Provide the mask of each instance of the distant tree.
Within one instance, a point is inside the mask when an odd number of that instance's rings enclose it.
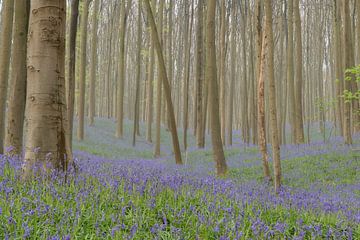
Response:
[[[162,104],[161,106],[162,100],[162,76],[160,70],[158,70],[158,74],[156,84],[156,126],[155,139],[154,154],[155,157],[159,157],[161,153],[160,149],[161,143],[160,145],[161,137],[161,118]],[[163,45],[163,17],[164,5],[164,1],[160,1],[157,14],[158,16],[158,27],[159,31],[157,31],[159,35],[160,46],[162,47]],[[156,38],[155,34],[152,28],[153,27],[151,27],[152,35],[152,39]],[[150,26],[151,26],[151,22],[149,19],[149,22]],[[155,41],[153,40],[154,45],[155,45]],[[158,51],[157,49],[156,52]],[[159,60],[159,55],[158,58]]]
[[[344,24],[343,37],[343,41],[344,63],[344,67],[349,68],[353,67],[353,56],[351,28],[350,16],[349,7],[349,0],[344,0],[342,4],[342,11]],[[351,121],[351,102],[345,100],[344,107],[344,114],[345,112],[344,121],[344,132],[345,144],[352,144]],[[351,72],[345,72],[345,86],[344,91],[351,91],[351,80],[355,77]]]
[[[203,149],[205,144],[203,135],[204,131],[203,130],[204,126],[203,105],[203,87],[204,83],[203,68],[203,42],[204,44],[203,35],[203,12],[204,4],[203,0],[199,0],[198,3],[197,15],[197,19],[198,23],[197,22],[196,39],[196,77],[195,75],[196,81],[196,109],[197,113],[196,114],[197,118],[196,131],[197,146]]]
[[[301,24],[299,0],[294,0],[294,21],[295,27],[296,49],[296,59],[295,90],[295,109],[296,139],[296,143],[299,144],[304,143],[304,137],[303,116],[303,94],[302,90],[303,86],[303,80],[302,73],[303,69],[302,50],[302,43]]]
[[[232,3],[231,10],[232,8],[231,15],[231,21],[232,21],[230,50],[230,57],[231,61],[230,70],[230,76],[231,76],[230,80],[228,97],[227,122],[226,127],[227,125],[227,145],[232,145],[232,141],[233,137],[232,138],[233,124],[234,101],[235,82],[237,77],[236,74],[237,49],[237,44],[236,46],[237,38],[236,40],[237,31],[236,33],[237,27],[236,29],[237,24],[235,24],[237,21],[236,16],[237,10],[237,6],[236,1],[233,1]]]
[[[139,110],[140,92],[141,64],[141,59],[142,31],[142,19],[141,12],[142,0],[138,0],[138,10],[137,31],[137,50],[136,60],[137,64],[136,71],[136,81],[135,92],[136,90],[135,97],[134,115],[133,136],[133,141],[132,143],[134,147],[136,143],[136,137],[137,133],[139,130]]]
[[[98,39],[99,9],[99,0],[94,0],[93,6],[92,21],[93,27],[92,25],[91,46],[91,60],[90,64],[89,95],[89,124],[91,127],[94,123],[95,107],[95,102],[96,98],[95,93],[96,79],[97,65]]]

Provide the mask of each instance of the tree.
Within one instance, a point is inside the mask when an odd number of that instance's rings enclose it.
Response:
[[[136,81],[135,92],[136,90],[135,97],[134,115],[133,136],[133,141],[132,143],[134,147],[136,143],[136,135],[139,130],[139,99],[140,91],[141,63],[141,53],[142,33],[142,25],[141,20],[142,22],[141,9],[141,5],[142,0],[138,0],[138,10],[137,31],[137,53],[136,60],[137,64],[136,71]]]
[[[7,94],[10,61],[11,49],[12,26],[13,24],[14,0],[4,0],[2,8],[1,17],[1,23],[2,25],[0,35],[0,154],[4,153],[3,152],[3,148],[4,144],[3,139],[4,139],[5,119],[6,102]]]
[[[120,6],[120,19],[119,28],[120,26],[119,35],[120,40],[119,45],[119,50],[120,48],[119,55],[119,78],[118,82],[117,101],[117,120],[116,137],[120,139],[123,135],[123,129],[124,107],[124,93],[125,71],[125,43],[127,12],[125,8],[125,1],[123,1]],[[128,1],[127,6],[128,9],[131,5],[131,1]]]
[[[288,21],[287,23],[288,27],[287,32],[288,32],[287,51],[287,76],[289,99],[289,113],[291,129],[292,138],[292,142],[295,143],[296,141],[296,120],[295,116],[296,112],[295,113],[296,108],[295,103],[295,98],[294,75],[294,50],[293,37],[294,33],[293,28],[293,9],[294,11],[293,2],[295,0],[289,0],[288,3],[288,12],[287,17]]]
[[[147,90],[148,88],[147,103],[147,128],[146,137],[147,141],[151,143],[152,141],[152,133],[153,113],[153,102],[154,82],[154,66],[155,58],[154,43],[150,40],[149,46],[149,50],[150,54],[149,59],[148,73],[148,77],[147,81],[148,85]],[[151,37],[151,30],[149,34]],[[155,4],[152,5],[155,6]]]
[[[8,97],[9,101],[8,102],[7,127],[5,135],[5,148],[13,147],[12,153],[19,155],[22,150],[24,116],[25,112],[26,90],[26,50],[27,36],[29,12],[30,3],[26,0],[15,0],[14,15],[14,27],[12,51],[11,72],[11,78],[10,91]]]
[[[295,0],[294,9],[294,21],[295,27],[296,49],[296,61],[295,88],[295,108],[296,114],[295,112],[296,136],[296,143],[299,144],[304,143],[304,136],[303,119],[303,115],[302,111],[303,107],[302,92],[302,81],[303,83],[302,74],[303,69],[302,52],[302,46],[301,25],[299,0]]]
[[[97,59],[98,37],[98,28],[99,16],[98,18],[99,10],[99,0],[94,0],[93,12],[92,19],[93,26],[92,30],[91,45],[91,57],[90,70],[89,103],[89,124],[91,127],[94,123],[95,107],[95,89],[96,81]]]
[[[204,126],[203,105],[203,87],[204,83],[203,68],[203,41],[204,43],[203,36],[203,4],[204,6],[203,0],[198,0],[198,8],[197,15],[198,19],[196,37],[197,48],[196,53],[196,77],[195,75],[196,81],[196,108],[197,114],[196,112],[197,120],[196,130],[197,146],[203,149],[205,144],[203,135],[204,131],[203,130]]]
[[[265,0],[265,18],[263,42],[262,53],[262,57],[261,62],[263,68],[266,61],[267,65],[268,72],[269,90],[269,98],[270,120],[271,137],[272,145],[273,164],[274,178],[275,192],[279,191],[281,183],[281,175],[280,154],[280,150],[278,136],[277,114],[276,103],[276,93],[274,73],[274,44],[273,40],[272,17],[272,7],[271,0]]]
[[[228,104],[227,127],[227,144],[231,146],[232,144],[233,119],[234,103],[234,92],[236,73],[236,63],[237,59],[236,42],[236,25],[237,19],[236,21],[237,6],[235,1],[233,1],[232,4],[232,16],[231,20],[232,22],[231,43],[230,53],[231,61],[231,76],[229,89],[228,100]]]
[[[69,135],[69,142],[72,143],[73,123],[74,110],[75,88],[75,79],[76,57],[76,45],[77,29],[79,10],[79,0],[73,0],[71,3],[71,13],[70,22],[69,45],[69,61],[68,66],[67,87],[67,91],[66,95],[67,99],[67,115],[69,122],[69,127],[68,131]]]
[[[349,0],[345,0],[342,4],[343,10],[343,20],[344,22],[343,39],[344,65],[345,69],[351,68],[353,61],[352,41],[351,28],[350,18],[349,5]],[[352,144],[351,123],[351,102],[345,101],[344,106],[344,132],[345,144]],[[351,91],[351,81],[348,80],[355,78],[351,72],[345,72],[345,91]]]
[[[221,127],[221,133],[223,145],[225,145],[226,125],[225,120],[226,122],[226,107],[225,102],[226,93],[225,95],[226,81],[226,68],[226,34],[227,29],[226,12],[226,0],[221,0],[221,16],[220,37],[220,62],[219,66],[220,66],[219,72],[220,84],[220,105]]]
[[[161,75],[161,81],[163,85],[165,94],[168,112],[168,116],[170,125],[170,129],[172,137],[173,146],[173,150],[175,155],[175,159],[177,164],[182,164],[180,148],[177,131],[173,106],[171,98],[171,91],[169,82],[167,76],[166,69],[159,36],[157,30],[154,18],[152,12],[149,0],[145,0],[145,5],[148,15],[150,26],[152,30],[152,35],[156,50],[158,59],[159,71]]]
[[[223,148],[221,137],[221,130],[219,114],[219,98],[217,78],[216,59],[215,32],[215,22],[216,0],[209,0],[207,8],[206,25],[206,66],[205,77],[209,83],[210,103],[210,113],[211,135],[215,164],[216,162],[217,175],[220,176],[226,175],[227,171],[227,167],[225,158]]]
[[[79,90],[78,113],[78,125],[77,134],[78,140],[83,140],[84,138],[84,129],[85,105],[85,101],[86,67],[86,57],[87,35],[87,29],[88,19],[89,5],[90,1],[88,0],[84,0],[83,6],[82,17],[81,15],[80,37],[80,60],[79,83]]]
[[[161,152],[160,149],[161,127],[161,123],[162,93],[162,80],[161,78],[162,76],[160,71],[158,71],[158,75],[156,83],[156,125],[155,140],[154,155],[155,157],[159,157]],[[159,7],[158,10],[158,21],[160,32],[160,37],[159,35],[160,41],[160,45],[163,46],[163,17],[164,1],[160,1]],[[152,30],[152,37],[153,39],[157,36],[153,36],[154,35],[154,31]],[[152,44],[155,44],[154,40]],[[151,22],[150,25],[151,27]]]
[[[338,125],[339,125],[340,135],[344,136],[344,102],[341,98],[342,93],[344,88],[344,84],[343,77],[341,73],[342,60],[341,51],[341,47],[340,24],[340,15],[341,10],[339,5],[338,0],[334,0],[334,10],[333,15],[334,21],[333,25],[334,31],[334,41],[335,60],[334,58],[335,64],[335,74],[336,92],[337,98],[336,113],[336,117]]]
[[[262,156],[263,170],[265,179],[271,179],[270,170],[268,161],[268,157],[266,139],[266,135],[265,112],[265,89],[264,85],[265,67],[264,61],[266,60],[261,57],[264,54],[260,48],[259,50],[258,57],[259,58],[257,61],[259,65],[257,68],[259,72],[255,73],[258,77],[258,103],[257,107],[258,115],[257,113],[258,119],[257,118],[258,126],[258,130],[259,146]],[[257,26],[257,38],[260,42],[257,44],[262,45],[262,41],[261,39],[262,35],[261,18],[260,13],[261,15],[261,4],[259,0],[256,3],[255,7]]]
[[[185,19],[185,32],[184,36],[185,48],[184,69],[183,84],[183,112],[184,116],[183,121],[183,136],[184,146],[185,152],[187,149],[187,140],[188,118],[188,104],[189,100],[188,96],[189,90],[189,86],[190,64],[190,58],[191,42],[189,38],[191,31],[192,21],[189,29],[189,1],[185,0],[184,5],[185,13],[184,11]]]
[[[36,0],[32,0],[31,4],[29,22],[29,31],[27,54],[27,95],[25,119],[26,129],[24,164],[24,176],[27,177],[31,172],[33,164],[38,161],[44,163],[44,167],[47,168],[47,161],[51,163],[53,167],[57,169],[66,170],[71,156],[65,134],[67,121],[66,116],[64,68],[65,62],[65,17],[66,1],[52,0],[44,1]]]

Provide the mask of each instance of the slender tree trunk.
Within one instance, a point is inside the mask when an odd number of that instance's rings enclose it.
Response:
[[[142,22],[141,9],[141,5],[142,0],[138,0],[138,13],[137,34],[137,51],[136,62],[137,62],[136,75],[135,98],[134,115],[133,138],[133,140],[132,145],[135,146],[136,142],[136,135],[139,130],[138,128],[139,126],[139,99],[140,91],[141,63],[141,53],[142,33],[142,27],[141,20]]]
[[[236,42],[236,21],[237,5],[235,1],[233,1],[232,4],[231,8],[232,10],[231,14],[232,18],[231,19],[232,23],[231,40],[230,54],[231,60],[231,75],[229,89],[228,99],[228,103],[227,126],[227,145],[231,146],[232,144],[233,119],[233,115],[234,107],[233,108],[234,96],[235,81],[236,75],[236,63],[237,59]]]
[[[189,22],[190,21],[189,14],[189,1],[185,0],[184,6],[185,10],[185,27],[184,31],[185,31],[184,37],[185,47],[184,70],[183,83],[183,115],[184,113],[183,122],[183,141],[185,152],[187,149],[187,140],[188,118],[188,105],[189,99],[188,95],[189,93],[190,61],[190,57],[191,39],[189,39],[189,33],[191,33],[192,26],[189,32]]]
[[[219,99],[217,78],[216,59],[215,32],[215,20],[216,0],[208,0],[207,12],[206,25],[206,66],[205,77],[209,83],[210,97],[210,113],[211,135],[215,164],[216,162],[217,175],[220,176],[226,175],[227,171],[227,167],[225,158],[223,148],[221,137],[221,130],[219,114]]]
[[[334,0],[334,10],[333,14],[334,20],[334,45],[335,57],[334,61],[335,61],[336,90],[337,106],[336,110],[337,120],[339,127],[341,137],[342,136],[344,135],[344,102],[341,96],[343,93],[344,86],[342,73],[341,72],[342,60],[341,53],[341,49],[340,22],[340,5],[338,1],[339,0]]]
[[[118,101],[117,106],[118,107],[117,114],[117,120],[116,137],[119,138],[123,137],[123,130],[124,108],[124,97],[125,75],[125,63],[126,65],[125,56],[125,41],[127,12],[129,11],[125,9],[125,1],[123,1],[120,6],[120,21],[119,28],[120,26],[119,37],[120,40],[119,45],[119,78],[118,82],[117,101]],[[131,5],[131,1],[127,3],[127,8],[128,10]]]
[[[155,131],[156,136],[154,152],[154,157],[159,157],[161,153],[160,149],[161,135],[161,115],[162,103],[161,105],[162,99],[162,87],[161,82],[164,81],[160,78],[162,77],[160,72],[158,68],[158,76],[156,84],[156,133]],[[160,40],[160,45],[163,46],[163,15],[164,1],[160,1],[158,12],[159,26],[160,34],[159,36]],[[154,32],[152,29],[152,39],[156,38],[156,36],[154,36]],[[154,46],[155,48],[155,43],[153,40]]]
[[[89,95],[89,124],[91,127],[94,123],[95,107],[95,97],[96,99],[95,93],[97,65],[98,40],[98,36],[99,8],[99,0],[94,0],[94,5],[92,19],[93,26],[92,30],[91,49],[90,78]]]
[[[161,81],[163,85],[166,98],[166,100],[170,125],[170,129],[172,137],[173,145],[173,149],[175,156],[176,164],[182,164],[180,148],[175,119],[174,111],[172,102],[171,97],[171,91],[169,82],[167,77],[165,64],[161,45],[160,40],[155,23],[150,4],[149,0],[145,0],[145,4],[147,11],[150,24],[152,31],[153,40],[155,45],[158,58],[159,67],[159,71],[161,75]]]
[[[12,146],[13,148],[11,153],[17,155],[21,154],[22,149],[23,131],[24,118],[26,95],[26,56],[27,36],[29,13],[30,6],[28,0],[16,0],[15,2],[14,19],[14,27],[12,51],[11,76],[11,83],[9,95],[7,121],[7,126],[5,136],[5,148]]]
[[[247,18],[247,9],[246,2],[244,2],[244,4],[239,6],[242,8],[242,26],[241,30],[242,44],[242,51],[243,59],[242,63],[243,67],[242,72],[243,70],[242,76],[243,74],[242,83],[242,88],[241,109],[241,116],[243,116],[242,121],[242,136],[243,140],[245,143],[249,143],[250,141],[249,123],[248,120],[248,97],[249,99],[248,91],[248,87],[247,83],[248,79],[247,74],[247,54],[248,48],[246,42]]]
[[[79,10],[79,0],[73,0],[71,3],[70,31],[69,36],[69,53],[68,72],[67,81],[67,91],[66,95],[67,99],[67,116],[69,121],[68,128],[69,126],[68,132],[69,136],[70,148],[72,145],[73,121],[74,111],[75,89],[75,79],[76,57],[76,44],[77,30]]]
[[[302,46],[301,25],[299,0],[295,0],[294,9],[294,21],[295,27],[296,49],[296,62],[295,89],[295,103],[296,101],[295,107],[296,115],[295,113],[296,135],[296,143],[299,144],[304,143],[304,136],[303,119],[303,115],[302,84],[303,81],[302,76],[303,63],[302,58]]]
[[[344,39],[343,43],[344,61],[344,65],[345,69],[353,67],[352,62],[353,54],[351,44],[352,46],[351,28],[349,6],[349,0],[344,0],[342,4],[343,4],[343,19],[344,23],[343,38]],[[352,144],[351,121],[351,102],[344,102],[344,111],[345,115],[344,122],[344,132],[345,144]],[[345,79],[349,78],[352,80],[345,80],[345,90],[351,91],[351,83],[354,79],[353,74],[349,73],[345,73]]]
[[[27,90],[26,113],[25,119],[26,127],[25,152],[24,161],[24,177],[26,178],[31,172],[33,164],[37,161],[42,161],[45,169],[49,166],[45,162],[51,162],[53,168],[66,170],[68,161],[71,156],[65,136],[66,124],[65,83],[64,76],[65,54],[65,17],[66,1],[52,0],[45,1],[33,0],[31,4],[29,23],[29,30],[27,60]],[[56,23],[52,19],[57,19]]]
[[[276,94],[274,72],[274,45],[273,41],[272,18],[272,9],[271,0],[265,0],[265,32],[263,40],[262,61],[264,63],[267,54],[267,58],[266,60],[268,69],[269,91],[269,98],[270,120],[271,136],[272,146],[273,164],[275,192],[279,192],[281,184],[281,175],[280,154],[280,150],[278,138],[277,118],[276,99]]]
[[[147,112],[147,132],[146,137],[147,141],[151,143],[152,141],[152,133],[153,113],[153,95],[154,73],[154,66],[155,58],[154,45],[153,40],[152,42],[150,38],[150,48],[149,52],[150,52],[149,62],[150,60],[148,72],[149,70],[148,79],[148,91]],[[153,5],[153,9],[154,9],[155,3],[154,1]],[[151,37],[151,30],[149,34]]]
[[[226,32],[227,28],[226,15],[226,0],[221,0],[221,16],[220,37],[220,67],[219,71],[220,71],[219,75],[220,79],[220,105],[221,127],[221,133],[222,141],[223,145],[225,145],[226,125],[225,120],[226,122],[226,108],[225,101],[226,93],[225,95],[226,81],[226,68],[225,70],[226,64]]]
[[[257,60],[258,64],[259,64],[257,68],[259,72],[255,73],[258,77],[258,103],[257,107],[258,115],[257,113],[258,120],[257,118],[258,128],[258,138],[260,151],[262,155],[263,170],[264,176],[267,180],[271,179],[270,170],[268,161],[268,157],[266,139],[266,135],[265,112],[265,90],[264,86],[265,64],[265,53],[263,53],[264,49],[260,49],[257,52]],[[258,41],[256,45],[262,45],[264,46],[261,39],[262,37],[261,14],[261,5],[260,0],[256,1],[256,14],[257,36]]]
[[[197,100],[196,104],[197,118],[197,131],[196,133],[197,145],[200,149],[204,147],[203,136],[202,138],[203,130],[203,118],[204,120],[203,111],[203,85],[204,80],[203,75],[203,4],[204,6],[203,0],[199,0],[198,5],[197,17],[198,17],[197,29],[196,38],[197,45],[196,58],[196,95]]]
[[[296,115],[295,108],[296,110],[295,98],[294,75],[294,54],[293,33],[294,33],[293,28],[293,1],[295,0],[289,0],[288,3],[288,17],[287,15],[288,23],[288,31],[287,54],[287,81],[288,85],[289,107],[289,112],[291,129],[292,141],[294,144],[296,141],[296,125],[295,120],[296,122],[295,113]]]
[[[79,114],[78,119],[78,123],[77,136],[78,140],[82,141],[84,138],[84,127],[85,99],[86,65],[86,57],[87,35],[88,14],[89,4],[89,0],[85,0],[83,5],[83,9],[81,18],[80,35],[80,60],[79,83],[79,95],[78,110]]]
[[[2,27],[1,25],[0,40],[0,155],[5,151],[3,151],[4,141],[5,119],[7,92],[8,85],[9,71],[11,51],[11,46],[12,30],[13,22],[14,4],[14,0],[4,0],[2,6],[1,17],[1,21]]]

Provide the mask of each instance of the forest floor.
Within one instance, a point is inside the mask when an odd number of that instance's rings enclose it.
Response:
[[[95,126],[85,128],[86,138],[81,142],[74,140],[75,154],[79,168],[78,174],[71,174],[65,184],[63,177],[54,172],[51,180],[40,175],[31,181],[23,183],[19,176],[20,162],[16,159],[0,156],[0,239],[30,238],[55,239],[286,239],[360,239],[360,153],[352,151],[359,146],[359,135],[354,148],[344,145],[341,138],[331,136],[325,144],[314,126],[311,131],[314,142],[297,146],[293,145],[285,145],[281,147],[283,182],[283,187],[278,195],[274,194],[272,184],[263,181],[261,159],[257,147],[244,145],[240,141],[240,132],[234,132],[234,145],[225,149],[229,172],[226,178],[217,178],[208,136],[206,149],[200,150],[195,147],[195,140],[189,130],[189,149],[183,156],[185,165],[177,166],[172,155],[170,133],[162,129],[162,158],[153,159],[153,145],[146,142],[144,135],[145,127],[141,125],[141,136],[137,138],[136,147],[132,147],[131,141],[132,123],[126,122],[124,139],[115,139],[115,121],[104,119],[96,119]],[[178,133],[182,143],[182,132]]]

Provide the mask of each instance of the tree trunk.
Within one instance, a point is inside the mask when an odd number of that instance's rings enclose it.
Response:
[[[2,25],[0,35],[0,155],[4,152],[3,148],[4,144],[3,139],[4,141],[5,119],[6,105],[8,82],[11,51],[12,25],[13,26],[14,1],[15,0],[4,0],[2,5],[1,18],[1,23]]]
[[[264,176],[267,180],[271,179],[270,170],[268,161],[268,157],[266,139],[266,135],[265,112],[265,90],[264,86],[265,68],[265,53],[263,53],[264,49],[263,50],[259,49],[257,56],[258,60],[257,59],[258,64],[259,64],[257,68],[259,72],[255,73],[258,77],[258,104],[257,108],[258,114],[257,113],[258,119],[257,118],[258,126],[258,138],[260,151],[262,155],[262,159]],[[256,6],[255,12],[256,10],[257,30],[257,38],[260,42],[260,45],[263,45],[261,38],[262,34],[261,19],[261,4],[258,0]]]
[[[42,162],[46,170],[48,167],[46,163],[50,162],[53,168],[66,170],[68,161],[71,156],[65,136],[66,125],[65,83],[64,77],[65,53],[65,41],[66,1],[52,0],[45,1],[37,0],[32,0],[31,5],[29,23],[29,30],[27,60],[27,90],[26,113],[25,119],[26,127],[25,152],[24,161],[24,177],[28,177],[31,172],[33,164],[37,161]]]
[[[95,109],[95,100],[96,98],[95,93],[97,65],[98,40],[98,36],[99,8],[99,0],[94,0],[94,6],[92,18],[93,27],[92,29],[91,50],[90,76],[89,93],[89,124],[91,127],[94,123]]]
[[[210,98],[210,113],[211,135],[215,164],[216,162],[217,175],[220,176],[226,175],[227,171],[227,167],[225,158],[223,148],[221,137],[221,130],[219,114],[219,99],[217,78],[216,59],[215,32],[215,20],[216,0],[208,0],[207,12],[206,25],[206,66],[205,77],[209,84]]]
[[[275,192],[278,193],[280,189],[281,181],[280,149],[278,138],[277,118],[276,99],[276,94],[274,74],[274,45],[273,41],[272,18],[272,7],[271,0],[265,0],[265,32],[263,40],[262,61],[262,65],[266,60],[267,64],[268,73],[269,89],[269,98],[270,120],[271,136],[272,146],[273,164]],[[265,58],[267,54],[267,59]]]
[[[296,57],[297,61],[296,61],[295,90],[295,108],[296,114],[295,113],[296,135],[296,144],[300,144],[304,143],[304,138],[303,117],[303,112],[302,108],[303,106],[302,101],[303,103],[302,96],[302,81],[303,83],[302,74],[303,67],[302,54],[302,48],[301,25],[299,0],[295,0],[294,9],[294,21],[295,27],[296,49]]]
[[[76,57],[76,47],[77,27],[78,23],[79,5],[79,0],[73,0],[71,3],[70,31],[69,36],[69,59],[68,66],[67,87],[66,99],[67,101],[67,117],[69,121],[68,128],[68,132],[70,147],[72,147],[73,120],[74,112],[75,88],[75,79]]]
[[[336,107],[336,114],[337,120],[339,127],[340,135],[343,136],[344,134],[344,102],[341,96],[343,94],[344,84],[343,77],[341,72],[342,60],[341,54],[341,50],[340,21],[340,5],[338,1],[339,0],[334,0],[334,10],[333,14],[334,18],[334,44],[335,57],[334,62],[335,60],[336,92],[336,98],[337,102]]]
[[[132,145],[135,146],[136,144],[136,135],[139,130],[139,99],[140,91],[141,63],[141,53],[142,33],[142,25],[141,20],[142,22],[141,13],[141,5],[142,0],[138,0],[138,12],[137,33],[137,50],[136,63],[137,61],[136,73],[135,100],[134,113],[134,117],[133,136],[133,140]]]
[[[345,69],[353,67],[352,62],[353,54],[351,44],[352,46],[351,28],[349,8],[349,0],[344,0],[343,5],[343,19],[344,23],[343,38],[344,65]],[[345,116],[344,121],[344,132],[345,144],[352,144],[351,123],[351,102],[344,102],[344,112]],[[349,78],[352,80],[345,80],[345,90],[351,91],[351,81],[354,81],[354,76],[350,73],[345,73],[345,79]]]
[[[161,141],[161,124],[162,94],[162,87],[161,83],[162,81],[161,77],[162,77],[160,72],[158,68],[158,75],[156,85],[156,133],[155,131],[156,136],[154,152],[154,157],[159,157],[161,153],[160,143]],[[160,1],[158,12],[158,18],[160,34],[159,36],[160,40],[160,45],[163,46],[163,15],[164,1]],[[154,32],[152,29],[152,39],[156,38],[158,36],[154,36]],[[153,42],[155,48],[155,43],[153,39]]]
[[[87,36],[88,14],[89,4],[89,0],[84,0],[83,9],[81,18],[80,35],[80,60],[79,83],[79,91],[78,114],[78,123],[77,136],[78,140],[82,141],[84,138],[84,122],[85,104],[85,100],[86,66],[86,56]]]
[[[28,0],[16,0],[15,2],[14,19],[14,29],[12,50],[11,77],[11,82],[8,105],[7,126],[7,130],[5,136],[5,148],[13,147],[11,154],[15,154],[17,155],[21,154],[22,148],[24,116],[26,96],[26,57],[27,35],[30,6]]]
[[[196,104],[197,118],[197,133],[196,131],[197,146],[200,148],[204,148],[203,135],[202,137],[203,131],[203,124],[204,120],[203,111],[203,85],[204,80],[203,75],[203,4],[204,6],[203,0],[199,0],[198,5],[198,10],[197,14],[198,20],[197,27],[196,40],[197,44],[196,59],[196,77],[195,75],[196,83],[196,92],[197,100]]]
[[[190,61],[191,39],[189,39],[189,36],[191,32],[192,27],[192,19],[191,21],[190,32],[189,29],[189,20],[190,22],[189,13],[189,1],[185,0],[184,6],[185,10],[185,27],[184,31],[185,31],[184,37],[185,47],[184,70],[183,83],[183,115],[184,113],[183,122],[183,141],[185,152],[187,149],[187,140],[188,118],[188,105],[189,99],[188,95],[189,93]]]
[[[173,149],[175,156],[176,164],[182,164],[180,148],[175,119],[174,111],[172,102],[171,97],[171,91],[169,82],[167,77],[165,64],[161,45],[160,40],[155,23],[150,4],[149,0],[145,0],[145,4],[147,11],[150,24],[152,31],[153,40],[155,45],[158,58],[159,70],[161,77],[161,81],[163,85],[166,98],[170,128],[173,144]]]
[[[288,22],[288,31],[287,54],[287,81],[288,85],[289,107],[289,111],[291,130],[292,142],[295,143],[296,141],[296,120],[295,116],[296,112],[295,113],[296,108],[295,99],[294,74],[294,54],[293,33],[294,35],[293,26],[293,1],[295,0],[289,0],[288,3],[288,14],[287,18]]]
[[[152,133],[153,113],[153,95],[154,73],[154,66],[155,58],[154,45],[153,40],[152,42],[150,38],[150,48],[149,50],[150,54],[149,61],[150,61],[148,71],[149,71],[148,78],[148,90],[147,111],[147,132],[146,137],[147,141],[151,143],[152,141]],[[153,4],[153,10],[155,5],[156,4]],[[151,37],[151,30],[149,34]]]
[[[220,105],[221,127],[221,133],[222,141],[223,145],[225,145],[226,125],[225,120],[226,122],[226,108],[225,101],[226,93],[225,95],[226,81],[226,68],[225,70],[226,64],[226,33],[227,29],[226,12],[226,0],[221,0],[221,16],[220,37],[220,67],[219,71],[220,71],[219,75],[220,79]]]
[[[227,145],[231,146],[232,144],[233,113],[234,91],[235,86],[236,70],[237,53],[236,48],[236,16],[237,8],[236,3],[234,0],[231,7],[232,9],[231,17],[232,15],[231,22],[232,20],[231,42],[230,52],[231,62],[231,76],[229,90],[228,99],[228,103],[227,126]]]

